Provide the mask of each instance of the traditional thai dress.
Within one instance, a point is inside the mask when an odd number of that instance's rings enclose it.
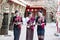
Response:
[[[14,40],[19,40],[20,35],[21,31],[21,27],[22,17],[18,16],[19,17],[15,16],[13,18],[14,30],[13,28],[14,32]],[[19,24],[18,25],[18,23],[19,23]]]
[[[36,18],[37,28],[37,32],[38,36],[44,36],[45,31],[44,26],[45,28],[45,23],[43,18],[39,17]]]
[[[26,36],[26,40],[33,40],[34,29],[35,23],[34,24],[35,18],[32,17],[28,19],[30,20],[27,21],[27,29]]]

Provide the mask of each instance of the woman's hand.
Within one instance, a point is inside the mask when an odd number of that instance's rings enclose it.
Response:
[[[18,22],[17,24],[22,24],[22,22]]]
[[[12,23],[17,25],[17,23],[16,22]]]
[[[27,28],[30,28],[31,25],[29,24],[27,24]]]

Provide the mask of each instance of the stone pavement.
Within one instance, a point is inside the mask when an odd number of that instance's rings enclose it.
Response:
[[[60,37],[54,35],[56,32],[56,24],[54,23],[47,23],[46,27],[45,28],[45,39],[43,40],[60,40]],[[0,40],[13,40],[14,36],[13,38],[13,31],[9,31],[8,33],[10,34],[7,35],[9,36],[5,35],[6,36],[0,35]],[[26,26],[24,24],[22,27],[21,33],[20,40],[26,40]],[[37,34],[37,29],[36,31],[37,27],[35,27],[33,40],[38,40],[37,37],[38,39]]]

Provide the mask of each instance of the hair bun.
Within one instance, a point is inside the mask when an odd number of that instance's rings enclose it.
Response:
[[[18,10],[16,10],[15,13],[18,13]]]

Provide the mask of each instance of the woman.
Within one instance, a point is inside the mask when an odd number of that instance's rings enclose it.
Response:
[[[32,13],[28,12],[29,15],[27,19],[27,29],[26,40],[33,40],[33,39],[34,27],[35,26],[34,23],[35,18],[32,16]]]
[[[21,27],[22,21],[22,17],[19,16],[19,13],[16,9],[15,14],[17,15],[13,17],[13,21],[14,27],[14,40],[19,40],[20,35],[21,31]]]
[[[38,12],[38,17],[36,19],[37,28],[38,40],[44,40],[44,35],[45,31],[44,27],[45,23],[44,22],[44,18],[41,12]]]
[[[50,17],[51,15],[51,20],[53,23],[54,19],[54,16],[52,12],[51,11]]]

